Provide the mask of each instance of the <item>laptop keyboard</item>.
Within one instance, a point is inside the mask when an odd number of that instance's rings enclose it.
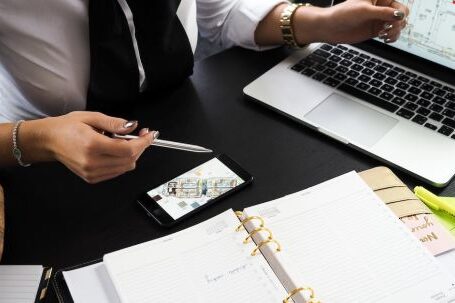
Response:
[[[304,75],[356,97],[422,126],[455,139],[455,90],[451,87],[418,74],[347,47],[343,45],[335,45],[323,44],[308,56],[290,68]]]

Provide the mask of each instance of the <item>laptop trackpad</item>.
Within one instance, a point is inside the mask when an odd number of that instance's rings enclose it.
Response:
[[[380,140],[384,135],[398,123],[398,120],[381,113],[341,95],[333,93],[309,113],[305,115],[306,119],[316,126],[341,138],[348,142],[358,145],[370,147]]]

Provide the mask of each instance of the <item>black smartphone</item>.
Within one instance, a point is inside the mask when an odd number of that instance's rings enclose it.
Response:
[[[160,225],[168,227],[173,225],[193,215],[201,210],[246,186],[253,181],[252,175],[247,172],[237,163],[226,155],[221,154],[185,173],[165,183],[150,190],[139,197],[138,202],[147,213],[151,217]]]

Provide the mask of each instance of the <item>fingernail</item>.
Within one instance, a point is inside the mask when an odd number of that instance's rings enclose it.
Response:
[[[393,25],[389,23],[386,23],[384,26],[384,30],[389,30],[393,28]]]
[[[391,43],[392,41],[392,39],[388,38],[383,41],[386,43]]]
[[[156,139],[159,137],[160,133],[159,131],[155,131],[153,135],[153,138]]]
[[[150,132],[149,129],[150,128],[144,128],[143,131],[144,134],[148,134]]]
[[[378,38],[383,39],[387,37],[388,35],[388,33],[383,31],[382,31],[378,34]]]
[[[393,14],[395,18],[400,20],[404,18],[405,16],[404,12],[403,12],[399,10],[395,10]]]
[[[134,120],[130,121],[124,122],[126,123],[122,126],[127,129],[130,128],[135,127],[133,126],[137,125],[138,121],[137,120]]]

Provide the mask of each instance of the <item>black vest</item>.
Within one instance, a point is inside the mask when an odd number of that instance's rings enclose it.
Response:
[[[90,80],[87,99],[87,109],[107,112],[120,111],[131,106],[140,99],[151,99],[154,94],[163,94],[173,89],[192,73],[193,65],[193,56],[190,43],[183,27],[176,14],[180,0],[126,0],[133,14],[138,46],[146,77],[146,89],[140,93],[139,88],[139,72],[131,35],[125,15],[117,0],[89,0],[90,56],[91,54]]]

